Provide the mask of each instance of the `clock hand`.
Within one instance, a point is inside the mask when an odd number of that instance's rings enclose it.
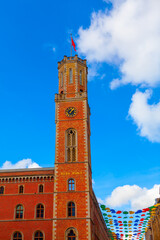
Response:
[[[74,108],[70,109],[69,113],[71,113],[75,110],[73,109]]]

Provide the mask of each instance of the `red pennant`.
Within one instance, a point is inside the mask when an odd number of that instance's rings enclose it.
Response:
[[[75,51],[76,51],[76,46],[74,42],[72,36],[71,39],[72,45]]]

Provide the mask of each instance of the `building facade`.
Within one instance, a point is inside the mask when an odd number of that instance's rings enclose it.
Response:
[[[156,212],[154,216],[150,218],[152,219],[151,220],[150,225],[145,235],[146,239],[147,240],[160,240],[160,207],[159,205],[156,209]],[[156,200],[156,204],[160,204],[160,198],[157,198]]]
[[[73,57],[65,57],[62,61],[58,63],[59,89],[59,93],[55,95],[56,113],[55,119],[56,127],[56,144],[55,167],[51,168],[11,170],[0,170],[0,229],[1,230],[0,239],[23,240],[63,240],[109,240],[107,229],[98,204],[92,188],[92,175],[91,164],[90,141],[90,109],[88,104],[87,91],[87,69],[86,60],[79,59],[77,55]]]

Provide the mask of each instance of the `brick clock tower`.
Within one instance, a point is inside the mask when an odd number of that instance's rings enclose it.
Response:
[[[64,59],[58,63],[59,89],[59,94],[55,94],[56,110],[56,146],[55,169],[54,198],[53,227],[53,239],[67,239],[71,240],[78,239],[91,239],[91,213],[90,198],[92,191],[91,157],[90,156],[90,110],[87,97],[87,71],[86,60],[79,59],[77,55],[73,57],[68,57],[64,56]]]
[[[92,188],[91,156],[90,151],[90,109],[88,104],[87,89],[87,69],[86,60],[79,59],[77,55],[73,57],[66,57],[60,62],[58,62],[59,94],[55,94],[56,112],[55,120],[56,124],[56,149],[54,179],[54,189],[53,212],[53,240],[109,240],[107,228],[102,216],[98,203]]]
[[[73,57],[65,57],[62,61],[58,63],[59,87],[59,94],[55,94],[56,110],[56,146],[55,167],[47,168],[23,169],[6,169],[0,170],[0,239],[25,240],[110,240],[108,232],[92,187],[91,159],[90,154],[90,109],[88,105],[87,92],[87,71],[86,60],[79,59],[77,55]]]

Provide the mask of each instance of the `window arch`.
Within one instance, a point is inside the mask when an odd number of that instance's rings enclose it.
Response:
[[[77,240],[78,238],[77,230],[74,228],[70,228],[66,231],[65,235],[65,239],[68,240]]]
[[[20,186],[19,187],[19,192],[20,194],[24,193],[24,186],[22,185]]]
[[[4,187],[2,185],[0,188],[0,194],[4,194]]]
[[[75,180],[73,179],[69,179],[68,182],[68,191],[74,191],[75,189]]]
[[[77,133],[75,129],[68,129],[66,132],[66,161],[69,162],[75,162],[77,159]]]
[[[22,240],[22,234],[19,232],[15,232],[13,235],[13,240]]]
[[[44,208],[43,204],[38,204],[36,208],[36,218],[44,218]]]
[[[69,70],[69,82],[70,84],[73,83],[73,72],[71,67]]]
[[[23,206],[20,204],[16,206],[16,213],[15,218],[18,219],[22,219],[23,217]]]
[[[34,235],[34,240],[44,240],[44,236],[42,232],[40,231],[36,231]]]
[[[69,202],[68,205],[68,217],[75,217],[75,203],[73,202]]]
[[[43,189],[44,190],[42,183],[40,186],[39,184],[39,193],[43,193]]]

